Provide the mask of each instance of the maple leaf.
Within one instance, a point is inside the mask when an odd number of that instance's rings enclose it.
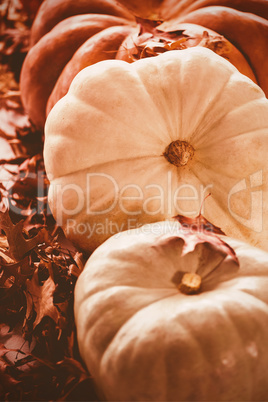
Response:
[[[183,227],[183,228],[187,229],[192,232],[205,232],[217,234],[221,235],[225,235],[225,233],[218,227],[209,222],[200,212],[199,215],[193,218],[184,216],[179,214],[173,217],[175,219],[179,222],[180,222]]]
[[[24,221],[22,220],[16,224],[12,222],[8,211],[6,208],[5,212],[0,211],[0,229],[4,231],[7,237],[8,242],[9,246],[7,254],[16,261],[22,260],[25,255],[31,250],[37,246],[38,244],[43,242],[46,237],[46,233],[45,229],[41,229],[35,237],[27,239],[23,236],[23,229]]]
[[[231,277],[239,268],[239,261],[234,250],[224,239],[225,235],[221,228],[210,223],[201,213],[202,207],[205,201],[211,194],[210,192],[204,199],[201,205],[199,214],[193,218],[183,216],[179,214],[173,217],[176,220],[181,224],[180,234],[179,238],[175,238],[170,241],[184,241],[181,254],[185,261],[185,265],[191,267],[190,272],[178,271],[173,279],[174,283],[178,285],[179,290],[189,294],[198,292],[202,282],[206,277],[206,281],[211,279],[217,270],[217,280],[220,281]]]
[[[173,217],[173,219],[177,220],[182,226],[187,231],[193,233],[197,233],[195,232],[201,233],[205,232],[208,233],[212,233],[220,235],[225,235],[225,233],[218,227],[209,222],[201,213],[204,204],[207,198],[211,196],[211,193],[208,193],[204,198],[202,202],[200,208],[199,213],[196,217],[190,218],[192,217],[187,217],[179,214]]]
[[[182,293],[193,294],[197,293],[202,288],[209,289],[209,286],[213,286],[226,280],[232,279],[239,269],[239,261],[234,250],[221,238],[218,235],[204,232],[200,233],[196,232],[190,232],[183,229],[179,229],[179,234],[175,236],[163,240],[163,246],[178,250],[178,256],[181,260],[180,264],[181,268],[174,274],[171,280],[178,288]]]
[[[197,244],[202,243],[208,243],[213,249],[213,247],[221,251],[225,256],[228,255],[232,258],[235,263],[239,265],[239,261],[238,260],[235,252],[232,247],[217,235],[225,236],[225,234],[220,227],[216,226],[207,220],[200,212],[198,215],[193,218],[187,217],[179,214],[173,217],[176,220],[181,224],[183,230],[186,234],[186,240],[185,244],[183,248],[183,255],[194,250]],[[212,194],[208,194],[208,195],[204,200],[209,196]],[[202,207],[201,205],[200,211],[201,211]]]

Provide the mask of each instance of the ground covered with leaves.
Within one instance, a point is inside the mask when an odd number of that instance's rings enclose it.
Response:
[[[48,208],[47,199],[48,182],[45,173],[42,153],[43,147],[43,133],[36,130],[29,120],[22,107],[18,83],[22,63],[27,52],[30,28],[36,12],[42,0],[3,0],[0,6],[0,47],[1,51],[0,68],[0,241],[0,398],[4,401],[28,401],[83,400],[96,401],[92,379],[81,362],[77,346],[73,310],[73,299],[75,283],[83,268],[85,257],[68,242],[61,230],[56,224]]]

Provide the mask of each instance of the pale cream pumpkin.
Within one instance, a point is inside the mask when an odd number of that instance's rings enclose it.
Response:
[[[80,353],[105,400],[113,401],[265,401],[268,394],[267,372],[268,360],[268,253],[242,242],[221,236],[224,241],[235,250],[239,264],[215,242],[212,235],[196,234],[189,235],[177,222],[159,222],[113,236],[98,248],[91,256],[78,280],[75,291],[75,313]],[[187,276],[201,278],[201,288],[194,294],[185,294],[181,284]]]
[[[74,243],[88,252],[92,251],[112,234],[144,224],[169,218],[179,213],[188,216],[197,215],[204,197],[211,191],[212,196],[206,200],[203,212],[207,219],[221,228],[227,234],[267,249],[268,229],[267,161],[268,137],[268,101],[260,88],[228,62],[208,49],[197,47],[180,51],[171,51],[156,57],[143,59],[131,64],[115,60],[104,61],[85,69],[76,76],[67,95],[55,105],[48,117],[45,129],[45,166],[51,183],[49,195],[50,207],[59,224],[63,226],[66,234]]]

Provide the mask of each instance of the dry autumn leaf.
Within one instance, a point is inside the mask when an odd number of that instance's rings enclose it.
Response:
[[[60,229],[56,225],[47,207],[47,181],[44,169],[42,154],[43,143],[42,134],[31,124],[21,104],[18,82],[21,64],[27,50],[29,29],[37,9],[43,0],[3,0],[0,6],[1,22],[0,47],[1,51],[0,62],[0,195],[1,209],[6,211],[0,213],[0,323],[2,330],[0,330],[0,400],[71,400],[84,399],[87,394],[90,400],[97,400],[89,375],[81,365],[76,343],[73,313],[73,291],[76,280],[83,268],[83,257],[65,238]],[[30,344],[32,349],[28,349],[20,346]],[[19,345],[14,344],[15,339],[20,339]],[[90,388],[94,396],[90,397]]]
[[[208,194],[203,201],[200,209],[200,213],[195,217],[187,217],[179,214],[173,217],[182,225],[182,230],[183,232],[182,237],[185,242],[183,249],[183,255],[184,255],[194,250],[197,245],[202,243],[206,244],[206,248],[210,255],[210,259],[212,260],[216,258],[218,253],[223,255],[224,259],[227,255],[239,266],[239,263],[234,250],[221,238],[216,235],[225,235],[221,228],[214,225],[210,222],[201,214],[202,206],[207,197],[208,197],[212,194]]]
[[[182,226],[190,231],[199,233],[202,232],[212,233],[221,235],[225,235],[225,233],[218,227],[209,222],[201,213],[199,215],[193,218],[184,216],[179,214],[173,217],[177,220],[177,221],[181,223]]]
[[[150,57],[158,55],[169,50],[181,50],[193,46],[201,46],[206,47],[222,55],[227,58],[228,54],[231,50],[230,45],[222,36],[210,33],[205,30],[201,33],[198,33],[190,28],[172,31],[164,31],[158,28],[162,21],[156,21],[148,20],[136,17],[137,22],[141,28],[138,35],[133,41],[133,47],[128,49],[128,55],[129,61],[135,61],[141,58]]]
[[[26,289],[25,293],[27,302],[26,320],[30,318],[35,313],[35,319],[33,323],[33,329],[40,323],[43,317],[48,316],[52,318],[57,324],[59,320],[60,315],[56,307],[53,303],[53,294],[55,290],[55,284],[50,276],[40,287],[38,275],[38,271],[36,270],[33,275],[31,279],[26,281]]]
[[[35,237],[26,239],[23,235],[23,229],[24,221],[22,220],[16,224],[12,223],[8,210],[4,212],[0,211],[0,229],[4,231],[7,237],[9,247],[8,248],[8,255],[16,261],[20,261],[26,254],[40,243],[41,243],[45,240],[46,234],[45,230],[40,230],[38,234]]]

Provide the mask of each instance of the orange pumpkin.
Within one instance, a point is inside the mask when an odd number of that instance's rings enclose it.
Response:
[[[267,95],[268,91],[268,78],[266,72],[268,68],[268,59],[266,50],[268,46],[268,0],[197,0],[153,0],[145,2],[141,0],[76,0],[45,0],[39,10],[32,28],[31,39],[32,47],[25,60],[21,76],[21,89],[24,106],[33,122],[41,128],[44,124],[47,114],[56,102],[66,93],[73,78],[83,68],[105,59],[122,59],[130,62],[142,57],[156,55],[170,49],[181,49],[198,45],[210,48],[230,61],[244,74],[259,84]]]

